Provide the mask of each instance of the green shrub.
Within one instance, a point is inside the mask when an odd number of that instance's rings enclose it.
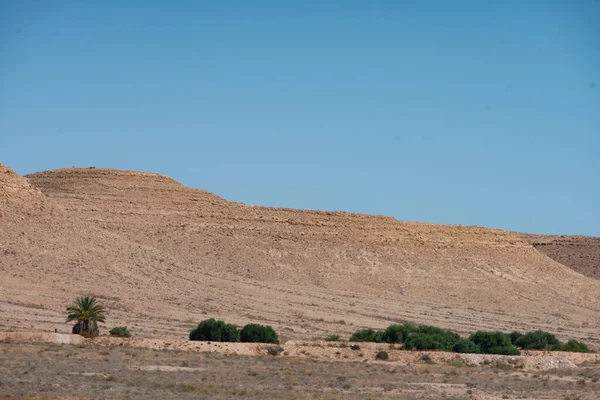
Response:
[[[521,354],[520,350],[513,345],[512,344],[507,346],[492,347],[488,349],[487,354],[494,354],[512,356],[517,356]]]
[[[515,345],[528,350],[560,350],[563,346],[561,342],[552,334],[539,330],[535,331],[529,332],[524,335],[520,337],[515,341]]]
[[[388,327],[383,333],[382,338],[384,342],[391,343],[397,343],[404,342],[410,333],[417,332],[418,328],[417,326],[409,323],[405,323],[401,325],[399,324],[393,324]]]
[[[404,339],[404,349],[427,350],[440,350],[451,351],[456,343],[461,339],[459,335],[451,331],[427,325],[421,325],[416,327],[416,331],[409,332]]]
[[[411,350],[449,350],[447,346],[444,343],[443,339],[440,335],[436,335],[420,333],[410,333],[404,343],[404,349]]]
[[[340,336],[335,334],[332,334],[327,336],[323,339],[326,341],[330,341],[334,342],[341,341],[341,337]]]
[[[470,340],[462,338],[453,346],[452,351],[459,353],[480,353],[481,349],[474,343]]]
[[[590,353],[591,351],[585,343],[579,342],[575,340],[570,340],[562,346],[562,351],[575,352]]]
[[[349,341],[356,342],[373,342],[380,343],[384,342],[383,338],[384,332],[382,331],[376,331],[370,328],[367,329],[359,330],[353,333],[349,339]]]
[[[444,348],[443,344],[435,337],[431,335],[424,334],[418,333],[411,333],[408,337],[404,342],[404,349],[411,350],[443,350]]]
[[[109,332],[111,336],[126,337],[131,337],[131,335],[127,328],[128,327],[116,327],[112,329]]]
[[[438,334],[442,334],[451,331],[444,330],[438,327],[429,325],[420,325],[418,326],[417,327],[417,332],[425,334],[435,335]]]
[[[438,341],[442,343],[444,349],[450,351],[457,342],[461,339],[459,335],[449,330],[445,330],[434,326],[422,325],[418,327],[418,333],[430,335],[436,337]]]
[[[240,342],[240,333],[234,325],[228,324],[220,320],[218,321],[213,318],[199,322],[198,326],[190,332],[189,339],[195,341],[204,341],[227,342]]]
[[[270,343],[279,344],[279,340],[278,335],[275,331],[271,326],[266,326],[258,324],[248,324],[244,326],[240,332],[240,338],[242,342],[257,343]]]
[[[509,335],[501,332],[494,332],[478,331],[470,336],[469,340],[479,347],[482,353],[491,354],[514,355],[519,355],[520,351],[511,343]]]
[[[521,337],[523,336],[523,334],[517,331],[513,331],[513,332],[509,334],[509,337],[512,344],[515,345],[517,340]]]

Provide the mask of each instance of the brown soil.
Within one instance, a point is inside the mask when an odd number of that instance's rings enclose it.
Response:
[[[0,320],[5,327],[20,330],[35,328],[67,332],[71,327],[64,325],[64,307],[78,294],[90,293],[99,297],[110,311],[108,326],[127,325],[135,336],[184,338],[197,321],[213,315],[240,325],[250,322],[273,324],[284,340],[321,337],[331,332],[346,335],[362,326],[383,327],[396,320],[429,323],[467,333],[483,328],[506,331],[540,329],[552,331],[562,339],[575,338],[596,346],[600,344],[600,281],[586,277],[553,260],[514,233],[494,229],[401,222],[389,217],[347,213],[255,207],[227,201],[206,191],[187,188],[169,178],[156,174],[100,169],[69,169],[37,173],[25,178],[0,165],[0,274]]]
[[[213,343],[211,348],[187,348],[182,352],[174,343],[153,339],[116,339],[112,338],[84,339],[79,345],[51,344],[43,342],[55,333],[35,337],[21,337],[30,343],[7,341],[7,333],[0,342],[0,397],[5,398],[40,398],[71,399],[76,392],[79,398],[201,398],[220,399],[241,397],[251,399],[438,399],[442,398],[480,400],[507,398],[514,399],[596,399],[600,384],[600,362],[587,360],[573,367],[561,368],[559,363],[573,363],[560,357],[536,356],[522,358],[497,356],[480,362],[470,362],[467,356],[486,357],[479,355],[396,351],[381,345],[361,343],[361,350],[351,350],[338,343],[285,343],[284,352],[269,356],[260,345],[230,344],[230,349],[219,348]],[[526,360],[542,359],[545,366],[556,364],[557,368],[531,369]],[[376,361],[374,355],[376,350],[385,349],[390,355],[389,361]],[[262,351],[248,354],[246,350],[252,346]]]
[[[546,235],[520,234],[521,237],[529,242],[538,250],[554,260],[573,269],[582,274],[596,279],[600,279],[600,238],[584,236],[564,236]]]
[[[271,348],[280,348],[278,352],[292,359],[307,359],[323,361],[384,363],[402,365],[410,365],[421,362],[467,366],[483,366],[536,371],[577,369],[578,364],[587,363],[600,364],[600,353],[581,353],[537,351],[530,351],[520,356],[509,356],[482,354],[462,354],[438,351],[409,351],[401,349],[401,345],[381,343],[334,342],[318,341],[304,341],[292,340],[280,345],[257,343],[231,343],[190,341],[185,339],[121,338],[109,336],[101,336],[93,338],[85,338],[79,335],[53,333],[36,331],[32,332],[0,332],[0,342],[11,343],[39,343],[66,344],[84,346],[123,346],[133,348],[227,354],[250,356],[267,356]],[[385,351],[389,358],[384,361],[377,359],[377,353]]]

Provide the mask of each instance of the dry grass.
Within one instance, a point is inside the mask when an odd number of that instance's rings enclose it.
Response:
[[[324,361],[288,357],[283,355],[252,357],[211,353],[195,353],[180,351],[161,351],[120,346],[105,347],[41,344],[0,343],[0,395],[19,398],[49,398],[67,398],[75,394],[89,394],[89,398],[198,398],[221,399],[231,398],[266,399],[364,399],[368,398],[411,399],[462,399],[472,395],[486,395],[498,398],[545,398],[596,399],[600,384],[596,378],[600,376],[600,365],[591,363],[573,371],[555,370],[536,373],[485,367],[467,367],[455,365],[418,363],[410,365],[395,365],[391,363]]]

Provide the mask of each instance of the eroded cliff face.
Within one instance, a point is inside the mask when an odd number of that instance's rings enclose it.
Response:
[[[25,280],[42,286],[50,282],[55,300],[67,298],[65,291],[73,287],[106,296],[109,305],[122,311],[131,306],[136,320],[148,335],[162,336],[168,327],[160,319],[173,319],[170,324],[184,333],[197,319],[210,315],[242,323],[250,321],[267,322],[280,328],[287,337],[304,337],[334,332],[351,332],[359,326],[386,326],[391,319],[433,323],[466,332],[479,328],[508,330],[565,327],[561,335],[600,342],[600,282],[577,273],[536,250],[528,239],[507,231],[472,227],[399,222],[393,218],[350,213],[255,207],[231,202],[205,191],[188,188],[167,177],[155,174],[105,169],[66,169],[37,173],[24,178],[14,175],[55,209],[53,218],[39,225],[35,218],[24,215],[23,226],[36,240],[12,244],[22,256],[1,263],[2,269],[14,277],[18,268],[27,270]],[[38,272],[28,254],[38,254],[44,268]],[[84,284],[71,274],[85,275]],[[2,237],[14,237],[18,234],[2,232]],[[48,242],[55,243],[52,249],[46,248]],[[118,310],[114,317],[125,318]]]

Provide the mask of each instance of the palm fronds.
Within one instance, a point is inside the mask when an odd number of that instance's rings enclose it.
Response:
[[[76,299],[73,304],[67,307],[66,309],[68,313],[66,322],[77,321],[77,323],[73,328],[73,333],[86,333],[95,336],[99,334],[97,322],[105,322],[105,310],[103,306],[97,302],[96,297],[85,295]]]

